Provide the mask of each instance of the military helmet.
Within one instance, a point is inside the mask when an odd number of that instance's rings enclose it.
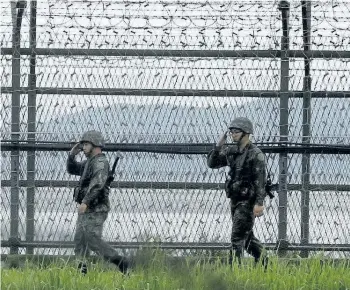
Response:
[[[82,143],[86,142],[90,142],[93,146],[98,147],[104,147],[105,143],[104,139],[101,133],[101,132],[93,130],[92,131],[88,131],[83,134],[79,142]]]
[[[238,129],[248,134],[253,134],[253,125],[251,121],[247,118],[243,117],[237,117],[230,123],[229,128],[229,129],[234,128]]]

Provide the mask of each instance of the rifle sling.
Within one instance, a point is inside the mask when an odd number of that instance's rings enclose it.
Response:
[[[234,181],[239,181],[241,177],[241,173],[244,163],[245,162],[248,151],[248,149],[245,149],[245,150],[242,155],[240,159],[239,158],[240,162],[237,162],[237,159],[236,160],[235,168],[236,166],[235,173],[235,177]],[[237,158],[239,156],[235,157]]]

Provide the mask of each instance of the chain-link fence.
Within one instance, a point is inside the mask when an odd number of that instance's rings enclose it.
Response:
[[[68,150],[84,131],[94,128],[102,131],[107,140],[106,152],[112,163],[117,150],[124,152],[110,193],[112,208],[103,234],[113,245],[123,248],[134,248],[149,242],[156,242],[157,246],[178,249],[208,249],[228,247],[231,223],[228,202],[223,191],[225,170],[210,170],[206,164],[206,154],[235,116],[248,116],[255,124],[254,140],[266,154],[277,192],[274,200],[266,200],[266,214],[256,221],[256,233],[269,249],[307,251],[331,251],[339,256],[350,250],[349,232],[350,170],[349,147],[350,100],[349,77],[350,1],[138,1],[75,1],[35,1],[1,2],[2,17],[1,22],[1,114],[2,162],[1,229],[2,253],[71,253],[73,234],[77,215],[72,199],[72,189],[78,181],[66,173],[65,164]]]

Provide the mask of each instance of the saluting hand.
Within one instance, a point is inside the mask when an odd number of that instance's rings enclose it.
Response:
[[[70,155],[74,155],[74,156],[76,155],[82,150],[80,146],[80,143],[78,143],[74,145],[70,152]]]
[[[80,214],[85,213],[85,212],[87,209],[87,204],[83,203],[79,205],[78,208],[78,213]]]
[[[227,137],[227,133],[229,132],[225,132],[221,137],[219,141],[218,141],[216,145],[219,147],[224,145],[226,143]]]
[[[264,207],[265,206],[261,206],[256,204],[257,205],[255,205],[253,210],[254,214],[255,217],[259,217],[263,215]]]

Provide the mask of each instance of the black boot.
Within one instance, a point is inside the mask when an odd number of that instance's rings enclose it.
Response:
[[[266,272],[268,267],[268,264],[269,260],[267,256],[263,256],[262,260],[262,264],[264,268],[265,273]]]
[[[265,273],[266,272],[268,267],[268,260],[269,260],[267,256],[263,255],[265,256],[258,257],[260,258],[255,257],[255,266],[257,266],[260,262],[261,264],[264,268]]]
[[[118,256],[111,260],[112,263],[116,265],[123,274],[127,274],[129,268],[129,264],[125,257],[119,256]]]
[[[234,250],[230,249],[229,254],[229,260],[228,261],[231,268],[232,268],[233,264],[233,251]]]
[[[85,263],[81,262],[79,262],[78,266],[78,270],[82,275],[86,275],[87,273],[87,265]]]
[[[234,262],[238,263],[238,266],[241,267],[241,266],[243,251],[241,247],[235,247],[230,250],[229,257],[229,263],[232,268]]]
[[[120,271],[124,274],[127,274],[129,269],[129,265],[127,261],[124,258],[119,264],[118,266]]]

